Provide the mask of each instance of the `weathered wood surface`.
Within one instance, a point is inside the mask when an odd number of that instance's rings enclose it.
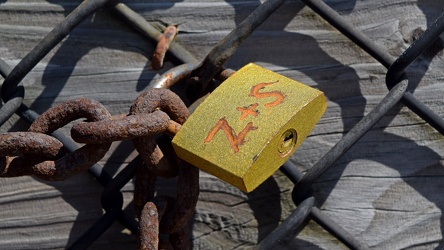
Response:
[[[325,213],[362,242],[375,249],[431,249],[443,246],[444,170],[442,159],[444,154],[443,137],[409,110],[398,105],[369,132],[314,185],[316,204]],[[291,159],[301,171],[310,168],[355,124],[379,102],[387,92],[385,85],[386,69],[298,1],[288,1],[240,47],[227,66],[236,69],[249,62],[253,62],[324,91],[329,101],[327,111],[310,136]],[[49,53],[26,78],[26,104],[40,113],[57,103],[77,97],[85,97],[100,100],[113,114],[126,113],[135,98],[158,73],[149,68],[153,44],[137,34],[107,9],[102,9],[82,23],[64,42]],[[101,187],[85,173],[64,182],[47,182],[31,177],[0,179],[0,249],[67,248],[103,214],[100,204]],[[253,247],[296,208],[291,200],[292,183],[278,171],[274,176],[252,193],[246,194],[201,172],[201,191],[193,226],[193,247],[197,249],[235,249]],[[241,21],[258,5],[259,1],[186,0],[182,1],[149,1],[129,2],[129,6],[151,22],[182,23],[179,38],[185,47],[202,60],[212,47]],[[414,30],[425,29],[444,9],[442,0],[325,0],[329,5],[396,57],[412,43]],[[59,22],[77,5],[79,1],[32,1],[17,0],[0,2],[0,57],[11,65],[15,65]],[[444,114],[443,104],[442,43],[440,39],[409,68],[409,79],[416,96],[440,115]],[[288,237],[277,249],[345,249],[343,245],[312,221],[297,237]],[[136,237],[128,233],[116,222],[90,249],[135,249]],[[130,143],[113,144],[113,148],[101,162],[112,174],[136,155]],[[28,124],[14,116],[0,131],[26,130]],[[130,211],[133,187],[131,183],[124,187],[125,203]],[[161,192],[172,192],[172,183],[164,181],[159,184]],[[63,133],[69,134],[69,128],[62,128]]]

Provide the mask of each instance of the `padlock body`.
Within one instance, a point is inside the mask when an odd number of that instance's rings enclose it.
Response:
[[[173,139],[173,146],[178,156],[201,169],[233,185],[246,192],[250,192],[273,174],[294,152],[311,131],[326,109],[326,101],[322,92],[251,63],[242,68],[231,76],[209,95],[201,105],[194,111]]]

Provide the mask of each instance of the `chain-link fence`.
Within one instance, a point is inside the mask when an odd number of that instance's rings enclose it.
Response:
[[[5,79],[0,92],[4,103],[0,111],[0,121],[2,125],[15,113],[32,124],[28,132],[12,132],[1,135],[2,177],[33,175],[46,180],[62,180],[87,170],[105,187],[100,201],[106,213],[82,236],[69,247],[73,249],[82,249],[89,246],[117,220],[140,238],[140,248],[188,248],[190,239],[188,223],[192,217],[198,196],[198,172],[196,167],[173,160],[167,160],[159,146],[165,139],[154,136],[161,133],[174,134],[189,115],[187,108],[181,99],[168,90],[152,89],[143,92],[133,104],[129,115],[113,116],[99,103],[86,99],[78,98],[53,107],[41,116],[23,104],[25,88],[21,82],[30,71],[81,22],[100,8],[105,7],[127,22],[142,35],[153,40],[159,40],[162,34],[143,18],[124,4],[116,1],[88,0],[83,2],[47,35],[12,69],[4,62],[0,60],[0,72]],[[304,174],[290,163],[284,164],[280,169],[295,184],[292,197],[297,209],[278,227],[258,244],[259,249],[270,249],[290,234],[299,231],[309,220],[313,220],[351,249],[367,249],[368,247],[342,228],[315,206],[309,189],[328,169],[397,104],[401,102],[439,132],[444,133],[444,121],[409,91],[409,80],[404,71],[416,59],[435,41],[444,30],[444,15],[440,16],[399,58],[394,58],[359,30],[348,22],[321,0],[301,0],[308,6],[387,69],[386,82],[388,90],[387,95]],[[196,58],[179,44],[172,41],[169,51],[171,57],[178,63],[191,63],[166,72],[160,79],[152,82],[150,86],[167,88],[180,81],[186,81],[187,89],[182,91],[181,96],[187,104],[198,100],[196,93],[208,92],[213,86],[209,83],[214,79],[226,79],[232,71],[222,67],[245,39],[285,2],[284,0],[268,0],[261,4],[229,34],[215,46],[198,67]],[[132,140],[140,156],[134,159],[114,179],[97,163],[109,149],[111,141]],[[167,177],[178,176],[177,197],[155,196],[156,176]],[[123,201],[121,188],[135,177],[134,202],[138,221],[122,209]],[[78,118],[87,118],[89,125],[75,124],[72,129],[72,139],[87,145],[79,149],[73,141],[55,130]],[[167,156],[170,149],[162,148]]]

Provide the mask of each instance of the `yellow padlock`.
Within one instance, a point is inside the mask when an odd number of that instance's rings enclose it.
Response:
[[[250,192],[272,175],[294,152],[311,131],[326,109],[326,100],[322,92],[251,63],[239,70],[222,83],[192,114],[174,137],[172,143],[176,153],[179,157],[196,166],[202,170],[223,180],[246,192]]]

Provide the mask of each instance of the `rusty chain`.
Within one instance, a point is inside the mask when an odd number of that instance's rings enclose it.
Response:
[[[146,244],[157,238],[159,233],[171,235],[169,244],[176,249],[187,249],[189,244],[188,237],[188,223],[192,216],[197,202],[199,190],[198,169],[179,160],[166,158],[152,136],[169,130],[172,134],[184,123],[189,115],[188,109],[178,96],[167,89],[151,89],[142,93],[135,101],[127,115],[121,115],[113,118],[104,106],[95,101],[82,98],[71,100],[52,107],[41,115],[31,125],[28,132],[13,132],[0,135],[1,177],[13,177],[25,175],[32,175],[45,180],[64,180],[84,171],[103,158],[113,141],[127,140],[131,139],[139,153],[143,163],[137,167],[134,202],[137,215],[140,219],[140,235],[141,249],[154,249],[152,244],[147,248]],[[71,130],[72,138],[77,142],[87,144],[81,148],[69,154],[63,152],[63,144],[58,140],[48,135],[72,121],[85,117],[86,120],[74,124]],[[154,197],[156,176],[171,178],[178,176],[177,197]],[[151,226],[147,230],[145,223]]]
[[[26,117],[30,111],[22,104],[24,89],[20,82],[44,56],[87,16],[105,5],[117,13],[140,32],[151,39],[161,40],[154,56],[154,67],[160,67],[167,49],[183,62],[191,62],[168,71],[161,77],[150,84],[151,88],[140,95],[132,105],[128,114],[112,116],[103,105],[95,101],[81,98],[68,101],[47,110],[33,122],[27,132],[11,132],[0,135],[0,177],[12,177],[30,175],[46,180],[63,180],[90,169],[103,158],[113,141],[131,140],[140,155],[113,179],[102,194],[102,204],[109,217],[101,227],[106,229],[121,214],[122,198],[119,189],[135,175],[134,205],[138,219],[139,249],[187,249],[189,245],[189,231],[188,224],[193,214],[199,194],[199,173],[197,168],[179,159],[170,151],[161,149],[155,136],[164,133],[172,137],[189,116],[188,108],[177,95],[166,89],[179,81],[188,79],[188,96],[193,102],[213,78],[226,79],[233,71],[223,69],[223,64],[246,38],[270,15],[286,1],[269,0],[262,3],[253,13],[214,48],[200,65],[196,65],[196,59],[176,43],[169,44],[176,30],[170,26],[163,37],[143,19],[125,5],[116,1],[96,0],[86,0],[49,34],[12,70],[0,59],[0,72],[5,78],[1,93],[5,104],[0,111],[0,124],[4,123],[15,111]],[[390,90],[386,97],[316,164],[303,176],[292,166],[284,163],[282,170],[295,184],[293,198],[298,208],[280,227],[261,242],[258,248],[268,248],[301,225],[309,216],[351,248],[360,249],[367,248],[316,208],[309,192],[310,187],[324,172],[397,103],[401,101],[440,132],[444,131],[443,120],[414,98],[413,94],[407,91],[408,81],[404,73],[405,68],[444,31],[444,15],[440,16],[432,26],[397,61],[358,30],[343,20],[339,15],[320,0],[302,0],[311,8],[371,55],[387,68],[387,84]],[[73,124],[71,134],[73,141],[86,144],[77,150],[67,150],[66,142],[49,135],[56,130],[78,119],[87,119]],[[157,176],[167,178],[178,177],[176,197],[154,196]],[[86,248],[88,244],[74,244],[71,248]],[[167,235],[168,240],[159,237],[159,233]]]

